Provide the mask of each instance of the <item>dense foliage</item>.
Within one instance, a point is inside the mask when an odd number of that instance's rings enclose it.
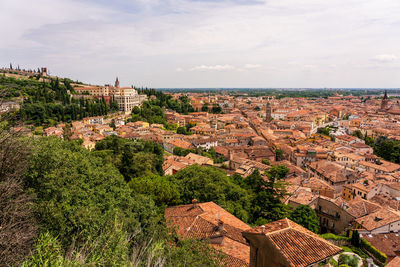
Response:
[[[179,99],[175,99],[171,96],[173,95],[166,94],[158,90],[152,89],[144,89],[140,90],[139,88],[139,93],[146,94],[150,99],[149,104],[163,108],[164,107],[175,111],[179,113],[187,114],[191,112],[194,112],[194,108],[191,106],[190,101],[188,97],[184,95],[180,96]],[[153,97],[151,96],[155,96],[155,98]]]
[[[376,139],[376,140],[373,147],[374,147],[374,153],[379,156],[386,160],[396,163],[400,163],[400,141],[392,140],[382,136],[381,136]]]
[[[176,187],[168,188],[168,181],[159,176],[140,177],[130,184],[126,183],[123,176],[114,164],[114,157],[101,152],[113,153],[113,151],[103,150],[91,152],[82,148],[75,142],[68,142],[55,138],[46,137],[31,141],[33,150],[25,177],[23,181],[24,191],[33,198],[34,215],[40,226],[41,233],[32,249],[32,255],[21,265],[26,266],[58,266],[62,265],[75,266],[89,265],[104,266],[150,265],[189,266],[216,266],[220,256],[204,243],[193,240],[177,240],[173,235],[169,235],[162,215],[164,210],[158,208],[154,201],[158,201],[157,205],[174,204],[179,198]],[[145,143],[135,143],[130,145],[134,151],[136,145],[140,151],[134,154],[144,153],[153,154],[155,148]],[[116,145],[117,150],[124,151],[126,145]],[[102,144],[106,149],[109,140]],[[28,241],[25,246],[33,246]],[[27,255],[21,252],[22,258]],[[0,229],[2,237],[4,229]]]
[[[18,113],[18,117],[29,124],[44,125],[54,125],[59,122],[68,122],[90,116],[106,115],[111,111],[118,111],[118,105],[113,101],[108,105],[104,99],[73,99],[70,94],[73,89],[70,84],[68,79],[61,80],[55,79],[48,81],[39,81],[35,79],[18,79],[7,77],[0,77],[0,89],[6,93],[6,98],[19,97],[23,97],[24,100]]]
[[[286,97],[317,98],[325,98],[334,96],[338,94],[346,96],[351,95],[355,96],[374,95],[378,96],[383,94],[385,90],[377,90],[369,89],[365,90],[353,89],[344,89],[336,90],[319,88],[321,89],[308,89],[304,88],[294,89],[283,89],[261,88],[256,89],[250,88],[243,88],[231,89],[227,88],[223,89],[215,89],[211,88],[205,89],[192,89],[175,88],[173,89],[162,89],[162,91],[174,93],[184,93],[189,91],[192,92],[200,93],[221,94],[222,92],[238,96],[248,97],[249,96],[255,97],[266,96],[274,96],[278,99]],[[398,94],[400,90],[392,89],[394,90],[390,90],[390,94]]]
[[[365,145],[366,144],[370,146],[374,149],[374,154],[386,160],[396,163],[400,163],[400,141],[390,139],[385,136],[380,136],[375,140],[371,137],[366,134],[364,136],[360,130],[357,130],[353,132],[353,136],[355,136],[365,141]]]
[[[127,182],[136,177],[154,174],[162,175],[163,173],[162,167],[163,163],[163,151],[160,145],[152,142],[140,140],[133,141],[131,140],[125,139],[112,135],[95,144],[96,145],[94,153],[102,157],[106,163],[111,163],[118,168],[120,172],[124,177]]]
[[[385,264],[387,260],[387,256],[383,253],[370,244],[368,241],[362,238],[360,240],[361,247],[373,255],[377,259],[382,263]]]
[[[250,217],[251,201],[250,196],[246,190],[237,185],[227,176],[225,172],[213,167],[203,167],[196,165],[192,165],[180,171],[171,178],[174,183],[178,186],[181,197],[181,203],[191,203],[192,199],[196,199],[200,202],[204,202],[213,201],[244,221],[249,221]]]
[[[163,215],[166,206],[190,203],[194,197],[201,202],[213,201],[246,222],[252,224],[259,224],[289,216],[289,208],[280,201],[286,194],[282,180],[289,170],[283,166],[273,166],[266,172],[264,177],[257,171],[245,179],[237,175],[230,177],[223,171],[214,167],[189,166],[172,176],[162,176],[163,151],[159,145],[150,142],[126,140],[112,135],[97,143],[95,151],[84,150],[77,141],[66,141],[52,137],[45,137],[28,140],[32,150],[25,164],[27,170],[22,169],[20,189],[15,192],[27,195],[24,217],[15,218],[26,222],[29,240],[23,244],[26,252],[14,261],[20,263],[24,260],[22,266],[56,266],[63,265],[74,266],[91,265],[112,266],[141,265],[196,266],[216,266],[221,257],[205,243],[194,240],[178,240],[174,233],[167,229]],[[41,235],[37,234],[36,223],[39,227]],[[1,237],[6,229],[0,228]],[[6,185],[10,185],[10,180],[6,180]],[[6,256],[11,258],[9,250]],[[32,254],[27,258],[30,249]]]
[[[341,254],[338,259],[338,263],[340,266],[344,265],[352,267],[358,267],[359,261],[359,260],[355,255]]]
[[[150,199],[141,195],[132,195],[121,174],[112,164],[106,163],[99,157],[84,149],[80,148],[78,144],[65,142],[55,138],[43,138],[35,141],[36,150],[33,155],[31,165],[26,176],[26,186],[35,192],[36,197],[37,211],[40,216],[43,230],[49,231],[54,236],[58,236],[63,244],[69,244],[74,240],[78,244],[85,242],[91,237],[99,234],[107,223],[116,220],[120,221],[128,232],[134,232],[136,228],[152,231],[156,224],[157,215],[152,211],[154,204]]]
[[[129,119],[130,122],[143,121],[147,122],[151,124],[157,123],[158,124],[166,124],[167,122],[165,116],[165,114],[162,108],[156,105],[150,104],[150,102],[145,101],[142,105],[141,107],[135,106],[132,111],[132,115]]]
[[[320,225],[320,221],[316,213],[313,209],[306,205],[299,205],[295,210],[291,212],[289,217],[290,219],[306,228],[315,233],[318,233]]]

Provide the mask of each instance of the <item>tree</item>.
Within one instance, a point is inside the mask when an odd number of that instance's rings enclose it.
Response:
[[[189,135],[188,134],[188,133],[185,127],[178,127],[177,130],[177,134]]]
[[[180,202],[180,194],[178,190],[177,185],[172,182],[166,177],[159,176],[152,174],[154,175],[138,177],[133,179],[129,182],[129,186],[134,192],[148,196],[152,198],[157,205],[162,207],[175,205]]]
[[[149,141],[139,140],[131,141],[133,140],[124,139],[114,135],[102,139],[104,140],[96,143],[95,153],[99,153],[99,151],[110,151],[112,155],[113,159],[111,163],[116,166],[124,177],[126,181],[130,181],[132,178],[145,175],[156,174],[163,175],[163,171],[162,167],[163,163],[163,151],[160,145]]]
[[[202,167],[196,164],[185,168],[181,170],[171,177],[171,181],[177,185],[181,196],[181,203],[186,204],[191,203],[192,199],[196,199],[200,202],[205,202],[212,201],[221,206],[239,218],[245,221],[248,221],[249,217],[248,211],[250,210],[250,199],[247,191],[234,183],[223,171],[213,167]]]
[[[321,127],[317,129],[317,133],[327,136],[329,136],[332,129],[328,126],[324,127],[323,128]]]
[[[253,179],[258,181],[253,184],[250,179],[248,183],[256,193],[256,196],[253,202],[252,207],[253,207],[252,218],[257,224],[266,222],[273,221],[287,217],[290,208],[286,205],[282,203],[282,199],[287,195],[286,185],[283,181],[289,171],[287,167],[283,165],[279,165],[277,166],[273,166],[268,170],[264,172],[267,177],[266,181],[259,174]]]
[[[391,140],[386,137],[382,136],[381,136],[376,139],[374,146],[374,153],[379,156],[386,160],[391,161],[395,163],[400,163],[400,141]]]
[[[353,230],[352,233],[351,240],[351,244],[356,247],[360,247],[360,236],[357,230]]]
[[[361,131],[359,130],[357,130],[353,132],[352,135],[360,139],[363,139],[363,135]]]
[[[215,114],[219,114],[222,113],[222,109],[218,104],[214,104],[212,108],[211,112]]]
[[[37,221],[34,216],[33,203],[32,197],[24,191],[22,180],[24,174],[28,166],[30,154],[30,147],[28,142],[20,138],[19,134],[8,127],[6,122],[0,120],[0,266],[16,266],[20,264],[32,249],[33,244],[38,232],[38,226]]]
[[[132,194],[117,168],[110,164],[104,164],[103,159],[91,154],[91,152],[82,148],[74,142],[66,142],[60,139],[47,137],[35,140],[33,156],[25,180],[25,184],[37,197],[35,204],[38,215],[41,220],[41,230],[50,232],[54,236],[58,236],[65,249],[74,242],[78,247],[99,234],[109,221],[115,219],[123,224],[123,229],[129,233],[134,233],[138,226],[144,230],[136,240],[150,232],[154,231],[158,222],[153,202],[150,198],[140,195]]]
[[[278,148],[278,149],[275,150],[276,157],[276,161],[280,161],[284,159],[284,152],[283,150]]]
[[[313,209],[308,206],[304,205],[299,205],[295,210],[291,212],[289,218],[295,222],[301,225],[311,231],[315,233],[318,233],[320,225],[320,222],[318,217]]]
[[[270,163],[269,159],[264,159],[263,158],[262,163],[266,165],[270,165]]]
[[[112,119],[110,125],[110,127],[114,128],[112,129],[115,130],[116,128],[115,119]]]
[[[359,259],[354,255],[345,254],[341,254],[339,257],[338,261],[338,265],[340,266],[345,265],[352,267],[358,267]]]
[[[203,104],[203,105],[201,109],[201,111],[206,112],[208,112],[209,108],[208,103],[207,103]]]
[[[67,122],[63,128],[63,136],[64,140],[68,141],[70,140],[72,135],[71,127],[72,126],[68,123]]]

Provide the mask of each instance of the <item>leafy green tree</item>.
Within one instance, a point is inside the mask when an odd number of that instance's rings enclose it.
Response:
[[[250,197],[247,191],[234,183],[230,179],[225,172],[213,167],[202,167],[198,165],[192,165],[180,171],[170,178],[177,185],[181,196],[181,200],[183,204],[191,203],[192,199],[196,199],[200,202],[205,202],[212,201],[221,206],[239,218],[246,221],[250,218],[248,212],[250,209]]]
[[[177,134],[190,135],[191,133],[192,132],[188,131],[186,127],[178,127],[177,130]]]
[[[391,140],[386,137],[382,136],[381,136],[376,139],[374,146],[374,153],[379,156],[386,160],[391,161],[395,163],[400,163],[400,141]]]
[[[163,175],[163,171],[162,167],[163,163],[163,151],[160,145],[152,142],[140,140],[133,141],[121,138],[113,135],[106,138],[96,144],[95,150],[96,154],[100,151],[112,151],[113,157],[112,164],[117,167],[126,180],[129,181],[135,177],[153,174]]]
[[[218,104],[214,104],[211,110],[211,112],[215,114],[219,114],[222,113],[222,109],[221,108]]]
[[[270,161],[268,159],[264,159],[263,158],[262,163],[266,165],[270,165]]]
[[[338,263],[340,265],[346,265],[352,267],[358,267],[359,259],[354,255],[342,254],[339,256]]]
[[[203,104],[203,105],[201,109],[201,111],[206,112],[208,112],[209,108],[208,103],[207,103]]]
[[[115,130],[116,128],[115,119],[112,119],[110,125],[110,127],[114,128],[112,129]]]
[[[67,141],[70,141],[71,139],[72,134],[71,125],[68,123],[67,122],[63,128],[63,139]]]
[[[156,205],[164,207],[167,206],[172,206],[178,204],[180,201],[180,194],[177,185],[172,182],[166,177],[159,176],[152,174],[154,175],[138,177],[133,179],[129,182],[129,187],[135,192],[139,194],[147,195],[153,199]]]
[[[318,233],[320,225],[320,222],[318,217],[313,209],[306,205],[299,205],[296,209],[291,212],[289,218],[295,222],[301,225],[311,231],[315,233]]]
[[[133,233],[137,227],[143,228],[143,234],[156,228],[157,222],[157,216],[152,200],[145,196],[132,194],[118,170],[112,164],[104,164],[103,160],[93,155],[73,142],[65,142],[56,138],[40,138],[35,141],[35,150],[26,177],[25,184],[36,196],[36,209],[40,218],[43,231],[49,231],[52,235],[59,236],[62,245],[69,246],[74,239],[75,244],[82,244],[98,234],[103,229],[110,218],[117,218],[124,225],[124,229],[129,233]]]
[[[353,132],[352,135],[360,139],[363,139],[364,138],[362,132],[359,130],[357,130]]]
[[[27,139],[22,139],[19,134],[11,129],[9,124],[0,118],[0,266],[19,266],[24,259],[31,251],[39,230],[38,223],[35,217],[35,211],[33,203],[33,196],[23,188],[23,177],[29,165],[29,161],[31,148]]]
[[[284,152],[283,150],[278,148],[278,149],[275,150],[276,160],[276,161],[280,161],[284,159]]]
[[[254,173],[249,180],[245,179],[247,184],[256,194],[252,204],[252,220],[257,224],[262,224],[287,217],[290,207],[282,203],[282,199],[287,195],[286,188],[286,184],[283,180],[289,171],[287,167],[283,165],[276,166],[273,166],[265,172],[267,179],[263,179],[258,171]]]
[[[190,153],[196,153],[196,150],[192,149],[184,149],[179,147],[175,147],[173,150],[173,154],[179,156],[183,156],[183,157],[189,154]]]
[[[326,127],[321,127],[317,129],[317,133],[327,136],[330,136],[330,133],[332,129],[328,126]]]
[[[360,247],[360,236],[358,231],[357,230],[353,230],[352,233],[351,239],[350,241],[352,245],[356,247]]]

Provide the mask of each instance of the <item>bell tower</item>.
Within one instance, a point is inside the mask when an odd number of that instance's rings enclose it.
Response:
[[[387,94],[387,90],[385,90],[384,96],[381,103],[381,110],[384,110],[388,109],[388,100],[389,102]]]
[[[117,88],[121,87],[120,86],[120,84],[118,78],[119,77],[116,77],[115,86]]]
[[[269,122],[273,120],[271,119],[273,119],[271,113],[272,115],[272,109],[270,101],[270,99],[268,99],[268,101],[266,105],[266,110],[265,121]]]

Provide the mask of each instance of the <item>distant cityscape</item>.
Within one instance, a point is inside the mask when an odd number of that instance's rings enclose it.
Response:
[[[237,89],[207,88],[188,89],[180,88],[158,89],[122,87],[118,78],[110,85],[91,85],[48,74],[47,68],[25,70],[18,68],[1,68],[0,87],[2,92],[1,113],[13,131],[43,142],[74,142],[83,152],[109,161],[137,195],[145,189],[135,183],[145,177],[165,190],[170,186],[178,191],[172,200],[158,200],[164,193],[151,192],[169,227],[176,228],[179,239],[194,238],[210,246],[225,257],[221,263],[236,266],[282,266],[289,262],[291,266],[315,266],[316,262],[327,264],[340,261],[347,257],[353,261],[380,264],[398,262],[400,222],[399,201],[400,195],[400,103],[397,97],[400,89],[308,89],[263,89],[241,88]],[[241,195],[229,196],[234,193],[217,193],[217,187],[239,190]],[[343,246],[351,247],[349,256],[343,256]],[[304,216],[311,216],[311,221],[304,220]],[[287,251],[297,251],[294,255]],[[270,244],[272,237],[277,239]]]

